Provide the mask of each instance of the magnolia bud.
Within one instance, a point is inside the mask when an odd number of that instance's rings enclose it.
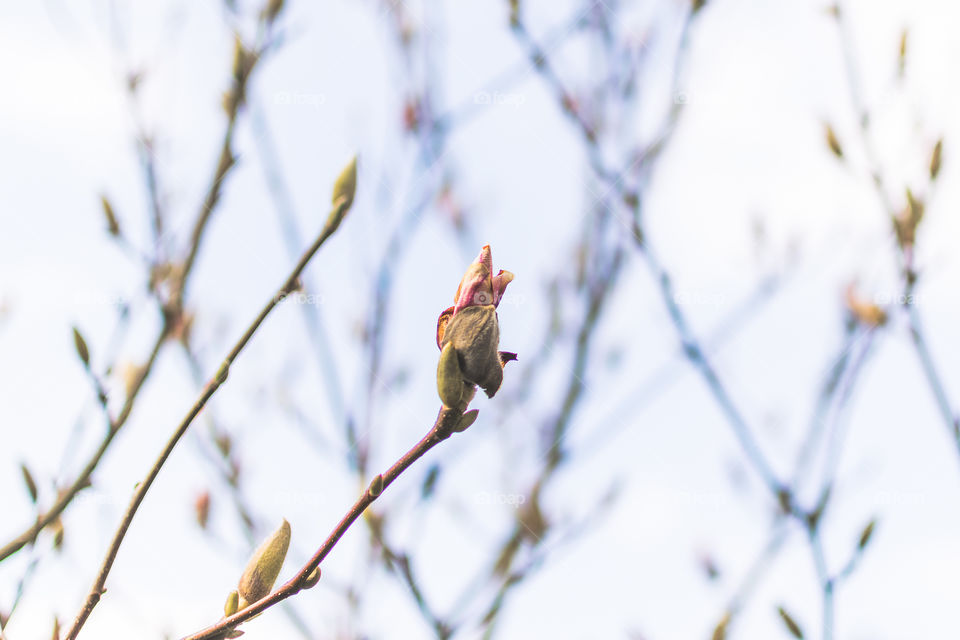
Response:
[[[357,177],[357,158],[355,155],[350,162],[342,171],[336,180],[333,188],[332,197],[332,202],[336,207],[342,199],[345,208],[349,208],[352,204],[355,193]]]
[[[291,532],[289,523],[284,519],[280,527],[270,535],[252,555],[238,583],[239,603],[239,609],[244,608],[268,595],[272,588],[281,570],[289,545]]]
[[[444,349],[449,344],[456,348],[461,376],[466,382],[478,385],[483,388],[488,397],[492,397],[501,386],[503,375],[498,353],[499,337],[499,328],[495,306],[489,305],[467,307],[454,314],[447,325],[443,338]]]
[[[447,343],[442,350],[437,369],[437,383],[438,393],[444,405],[453,408],[459,408],[462,399],[463,379],[456,350],[452,344]]]

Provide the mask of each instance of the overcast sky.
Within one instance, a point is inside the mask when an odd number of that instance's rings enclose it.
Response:
[[[137,265],[103,233],[99,196],[107,192],[133,238],[149,238],[124,75],[131,66],[149,69],[142,96],[145,118],[155,129],[174,233],[185,237],[218,152],[231,38],[217,2],[118,3],[114,22],[105,2],[6,2],[0,8],[0,300],[8,310],[0,321],[0,539],[7,540],[33,517],[17,467],[25,460],[40,478],[70,478],[100,437],[95,401],[73,350],[70,326],[82,327],[96,359],[109,343],[117,300],[147,303]],[[777,469],[788,472],[821,378],[841,344],[843,288],[852,280],[881,303],[898,292],[894,240],[859,155],[837,30],[820,1],[714,0],[696,23],[682,90],[689,107],[653,181],[645,211],[650,240],[672,273],[697,330],[707,334],[794,250],[797,256],[779,291],[714,355]],[[571,439],[598,443],[546,498],[554,511],[574,517],[614,483],[624,490],[609,515],[576,545],[565,547],[512,599],[501,627],[502,637],[614,638],[634,631],[651,640],[707,638],[734,588],[769,535],[764,490],[752,484],[739,492],[732,477],[751,475],[713,400],[695,373],[677,358],[675,336],[647,271],[634,259],[599,333],[597,356]],[[375,456],[384,467],[420,437],[435,413],[433,332],[436,318],[481,244],[492,244],[495,266],[517,274],[500,312],[502,347],[522,353],[544,325],[543,283],[569,253],[591,201],[581,144],[506,27],[506,3],[457,0],[429,19],[440,26],[441,106],[448,108],[493,98],[450,137],[449,148],[474,225],[466,242],[435,216],[423,220],[397,268],[386,366],[408,376],[403,391],[385,391],[381,411],[391,421]],[[271,130],[301,228],[309,236],[322,224],[333,178],[355,151],[362,157],[358,197],[349,219],[309,268],[349,399],[359,398],[363,375],[356,335],[386,235],[410,195],[386,188],[413,170],[412,156],[397,166],[396,120],[402,105],[389,31],[376,2],[289,2],[290,41],[257,72],[250,108]],[[879,515],[878,534],[857,572],[838,592],[836,637],[852,640],[940,637],[953,628],[960,592],[960,460],[941,423],[900,319],[882,336],[848,410],[847,441],[825,542],[831,567],[845,563],[865,522]],[[952,142],[960,139],[956,5],[945,1],[859,1],[847,4],[867,101],[877,109],[877,149],[888,174],[919,185],[934,141],[946,138],[943,175],[924,222],[918,303],[952,398],[960,402],[958,170]],[[248,550],[224,508],[213,517],[223,547],[197,534],[189,505],[196,491],[215,482],[190,436],[171,458],[135,521],[85,636],[102,639],[180,635],[215,622]],[[249,464],[246,488],[266,526],[285,516],[294,527],[290,567],[304,559],[341,516],[359,489],[339,468],[318,468],[300,433],[268,409],[291,361],[311,346],[292,302],[268,319],[211,407],[236,428]],[[67,518],[64,554],[44,560],[8,631],[11,639],[46,637],[54,614],[72,619],[131,491],[196,395],[182,355],[173,349],[163,356],[131,423]],[[239,164],[212,224],[191,293],[199,311],[196,332],[214,364],[288,272],[291,264],[263,178],[250,117],[238,129]],[[738,622],[735,638],[786,638],[774,606],[784,602],[819,638],[820,599],[802,532],[798,531]],[[498,440],[470,432],[448,448],[459,466],[445,478],[440,499],[468,504],[474,521],[503,522],[511,508],[485,499],[519,490],[523,479],[492,472]],[[433,599],[443,608],[476,560],[454,523],[433,521],[397,535],[415,539]],[[425,637],[429,634],[399,585],[378,584],[384,601],[364,613],[371,637]],[[304,366],[287,391],[319,421],[334,419],[316,372]],[[315,628],[343,628],[343,614],[323,588],[298,596]],[[529,21],[538,36],[568,22],[579,4],[530,1]],[[324,562],[324,576],[348,578],[360,563],[362,536],[356,531]],[[138,316],[122,351],[133,361],[146,355],[158,319]],[[25,551],[0,565],[0,610],[7,608],[30,554]],[[248,637],[287,637],[287,618],[268,614],[247,625]],[[479,399],[481,429],[533,429],[519,415],[495,426],[495,400]],[[643,380],[671,361],[677,362],[656,398],[632,403]],[[825,120],[849,143],[850,163],[840,167],[822,143]],[[904,26],[911,32],[906,81],[895,83],[897,42]],[[706,583],[696,562],[699,552],[714,555],[724,573],[718,584]],[[402,499],[415,491],[427,465],[389,490]],[[574,71],[587,64],[575,47],[556,53]],[[752,230],[758,218],[766,229],[766,249],[758,255]],[[601,357],[620,350],[626,367],[607,369]],[[78,440],[67,441],[80,412],[88,418]],[[300,473],[294,483],[276,472],[279,461]]]

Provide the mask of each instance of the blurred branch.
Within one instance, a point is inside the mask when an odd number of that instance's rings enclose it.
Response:
[[[58,518],[81,490],[90,486],[92,475],[116,435],[126,423],[145,380],[151,370],[159,352],[168,334],[169,328],[164,324],[144,365],[140,367],[130,388],[123,406],[115,418],[108,418],[107,430],[98,447],[72,483],[59,493],[57,500],[28,527],[20,534],[0,548],[0,562],[19,550],[24,546],[33,543],[41,531]]]
[[[677,302],[671,278],[654,254],[648,242],[634,235],[637,248],[646,261],[659,289],[661,299],[664,304],[688,360],[700,374],[724,415],[749,462],[776,499],[789,501],[790,489],[780,480],[755,439],[749,426],[690,326],[685,313]]]
[[[233,83],[224,100],[228,122],[221,146],[219,161],[192,231],[185,261],[176,276],[170,301],[163,301],[155,289],[157,285],[151,274],[151,286],[163,310],[163,324],[145,364],[140,367],[128,391],[126,400],[117,417],[112,419],[108,416],[108,429],[99,446],[72,484],[60,494],[56,502],[30,526],[0,549],[0,562],[28,544],[32,543],[43,529],[59,517],[80,491],[90,485],[92,475],[117,433],[127,421],[140,390],[154,363],[163,344],[182,319],[184,294],[208,223],[219,198],[222,183],[234,161],[231,148],[233,135],[240,107],[243,103],[248,77],[259,56],[246,51],[238,40],[235,51]],[[153,202],[156,195],[156,183],[148,185]],[[159,209],[153,211],[153,215],[158,215]],[[142,151],[150,151],[146,146]],[[98,396],[103,394],[98,388]]]
[[[890,220],[897,234],[898,246],[904,282],[902,299],[908,322],[910,337],[928,385],[933,393],[937,408],[955,446],[960,454],[960,416],[950,400],[941,373],[936,365],[923,328],[919,312],[912,298],[919,278],[914,263],[916,252],[916,228],[921,223],[925,202],[914,198],[909,188],[906,189],[908,202],[907,218],[902,220],[887,191],[887,183],[873,141],[871,112],[863,97],[860,85],[860,73],[855,54],[855,45],[847,18],[845,5],[838,4],[834,14],[839,32],[841,47],[852,106],[858,120],[861,145],[865,153],[872,181],[886,215]],[[939,173],[942,144],[942,139],[936,145],[928,176],[930,188],[934,186]],[[906,39],[901,41],[900,64],[902,70]]]
[[[280,156],[277,152],[271,130],[265,114],[258,104],[254,104],[252,110],[252,125],[256,134],[254,138],[257,145],[262,168],[270,196],[273,201],[286,250],[292,259],[298,254],[301,235],[292,199],[280,163]],[[335,359],[320,308],[314,305],[301,305],[308,335],[314,347],[311,351],[315,354],[317,364],[324,381],[327,397],[334,421],[339,424],[345,422],[344,399]],[[312,290],[309,279],[305,277],[303,287],[307,292]]]
[[[103,593],[106,580],[127,531],[143,499],[179,440],[208,401],[226,380],[230,367],[271,312],[285,297],[297,289],[299,276],[322,245],[338,228],[352,201],[352,192],[349,199],[341,197],[337,200],[325,225],[317,238],[300,259],[276,294],[267,303],[228,354],[213,377],[209,380],[201,395],[178,426],[144,480],[140,482],[115,533],[96,578],[76,619],[66,636],[67,640],[75,639]]]

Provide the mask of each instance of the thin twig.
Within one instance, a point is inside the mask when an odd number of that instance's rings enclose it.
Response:
[[[226,380],[230,367],[271,312],[283,299],[297,288],[299,276],[317,251],[339,226],[350,203],[341,198],[332,212],[319,236],[303,255],[278,291],[267,303],[228,354],[197,400],[180,423],[145,478],[139,484],[114,535],[96,578],[76,619],[66,636],[67,640],[74,640],[102,595],[107,578],[126,533],[143,499],[179,440],[208,401]]]
[[[375,494],[368,489],[358,499],[306,564],[300,569],[296,575],[271,594],[239,612],[234,614],[203,630],[183,638],[182,640],[209,640],[222,638],[237,626],[276,604],[300,592],[309,576],[321,563],[351,526],[390,484],[408,468],[431,449],[452,434],[462,415],[462,411],[446,407],[442,407],[432,428],[420,441],[381,475],[382,480],[381,491]]]
[[[25,546],[34,542],[41,531],[59,517],[79,492],[90,485],[91,477],[114,438],[128,420],[143,384],[153,365],[168,333],[166,326],[160,331],[146,362],[139,370],[122,408],[117,416],[109,422],[107,430],[99,446],[70,486],[60,493],[56,501],[28,527],[24,531],[0,548],[0,562]]]

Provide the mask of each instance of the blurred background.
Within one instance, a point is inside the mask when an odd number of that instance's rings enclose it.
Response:
[[[355,153],[360,156],[356,200],[342,226],[309,264],[300,288],[269,316],[163,468],[131,525],[84,638],[180,638],[215,623],[253,548],[286,517],[293,530],[283,581],[311,556],[365,487],[428,431],[437,412],[435,328],[469,262],[489,243],[495,266],[516,274],[499,307],[501,348],[519,353],[495,398],[477,397],[478,422],[434,449],[390,486],[323,563],[320,583],[241,627],[252,638],[840,638],[852,640],[945,637],[960,601],[960,334],[956,140],[960,140],[956,7],[943,2],[674,0],[157,2],[8,2],[0,8],[0,490],[0,628],[8,640],[49,637],[75,618],[134,489],[229,350],[323,227],[335,178]]]

